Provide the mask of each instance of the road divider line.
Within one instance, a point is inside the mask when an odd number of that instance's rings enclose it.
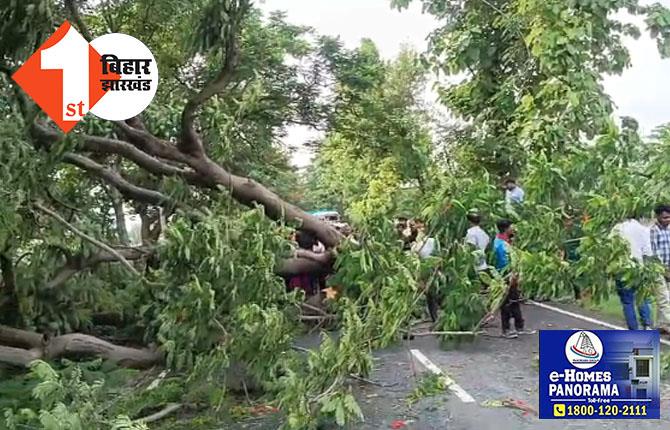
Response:
[[[464,403],[475,403],[475,399],[468,393],[450,377],[431,361],[419,350],[415,349],[411,349],[410,352],[424,367],[433,373],[440,376],[450,390]]]
[[[583,321],[588,322],[608,328],[615,330],[627,330],[627,328],[620,326],[608,323],[597,319],[589,317],[565,310],[560,308],[537,302],[531,300],[527,300],[528,304],[555,312],[575,318]],[[661,338],[660,343],[670,347],[670,341]]]

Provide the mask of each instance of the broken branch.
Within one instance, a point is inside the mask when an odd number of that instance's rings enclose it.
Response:
[[[106,167],[84,156],[72,153],[65,153],[63,157],[63,161],[76,166],[103,180],[118,190],[125,196],[131,199],[151,204],[158,205],[171,204],[172,202],[170,198],[157,191],[140,187],[129,182],[125,179],[117,172]]]
[[[38,203],[33,204],[36,208],[50,216],[67,228],[70,231],[76,235],[101,249],[105,250],[112,255],[127,268],[130,272],[139,277],[142,275],[135,269],[123,255],[108,245],[84,233],[75,227],[55,212],[45,207]]]

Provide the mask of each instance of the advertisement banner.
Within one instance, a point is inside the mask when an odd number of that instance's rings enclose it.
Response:
[[[612,330],[590,331],[568,330],[541,330],[539,339],[540,343],[539,402],[541,419],[660,419],[660,337],[657,331],[623,331]]]

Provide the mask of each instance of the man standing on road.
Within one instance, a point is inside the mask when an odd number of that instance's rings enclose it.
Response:
[[[482,275],[490,273],[486,258],[486,250],[490,242],[490,236],[480,227],[481,217],[477,210],[472,210],[467,214],[467,218],[470,223],[470,227],[467,231],[466,235],[465,242],[473,246],[477,252],[475,269],[481,284],[481,292],[485,295],[488,291],[489,284]],[[482,319],[482,327],[485,326],[494,319],[493,313],[489,313]]]
[[[519,334],[530,334],[531,332],[524,330],[524,321],[520,305],[521,297],[518,285],[518,278],[516,274],[510,272],[511,259],[510,258],[510,248],[514,233],[512,222],[506,219],[501,219],[497,224],[499,232],[496,237],[493,244],[493,250],[495,258],[495,267],[500,274],[508,279],[509,289],[501,307],[502,333],[504,338],[517,338]],[[510,318],[514,318],[515,330],[510,330]]]
[[[488,234],[480,227],[481,219],[481,215],[475,210],[473,210],[468,213],[467,218],[470,223],[470,227],[467,231],[465,242],[475,247],[478,252],[477,257],[476,271],[479,273],[484,272],[488,270],[485,251],[490,241]]]
[[[616,225],[613,231],[623,238],[629,244],[631,258],[639,263],[643,263],[644,259],[652,255],[650,232],[649,228],[644,226],[634,217],[630,217],[625,221]],[[622,305],[625,318],[629,329],[632,330],[638,330],[639,326],[635,309],[636,305],[636,292],[634,286],[626,285],[621,278],[616,279],[616,286]],[[650,302],[647,298],[638,308],[640,318],[644,330],[650,329],[652,324],[651,317],[651,307]]]
[[[660,332],[664,334],[670,334],[670,227],[670,205],[664,204],[660,204],[655,209],[657,220],[656,224],[652,226],[650,232],[651,246],[654,256],[658,258],[665,267],[666,272],[663,278],[659,280],[659,284],[656,293],[659,323],[658,326]]]
[[[414,220],[414,226],[416,229],[416,241],[412,247],[412,251],[418,254],[420,259],[424,260],[434,255],[437,250],[436,240],[434,238],[427,236],[425,223],[421,220]],[[438,313],[440,306],[441,298],[431,285],[425,285],[424,283],[423,287],[426,292],[426,297],[429,313],[432,321],[436,322],[438,318]],[[421,282],[425,282],[424,278]]]

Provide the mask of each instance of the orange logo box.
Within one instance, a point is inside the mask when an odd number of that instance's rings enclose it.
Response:
[[[103,74],[101,66],[101,55],[92,46],[88,45],[88,107],[82,100],[63,100],[63,69],[42,69],[42,51],[52,47],[62,41],[70,31],[83,38],[71,25],[68,21],[64,21],[62,25],[26,61],[12,76],[15,81],[65,133],[69,132],[80,120],[68,120],[64,119],[70,111],[77,113],[81,116],[85,115],[105,94],[99,84],[101,79],[121,80],[121,75],[113,73]],[[68,113],[63,113],[65,105]],[[81,83],[86,86],[86,81]]]

